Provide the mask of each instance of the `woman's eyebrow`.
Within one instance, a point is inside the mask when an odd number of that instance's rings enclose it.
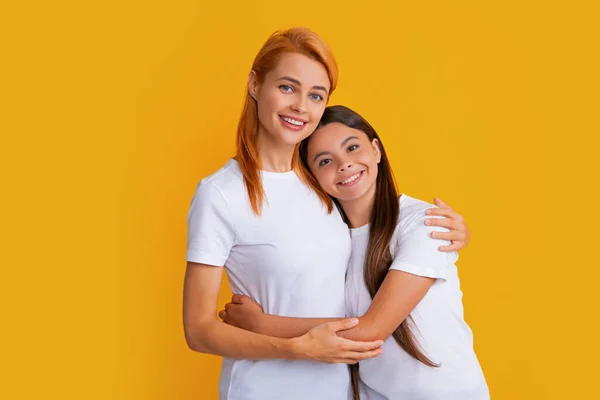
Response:
[[[301,82],[298,80],[289,76],[284,76],[279,78],[276,81],[285,80],[289,81],[299,86],[302,86]],[[325,92],[327,95],[328,91],[327,88],[323,86],[317,85],[312,87],[313,90],[319,90]]]

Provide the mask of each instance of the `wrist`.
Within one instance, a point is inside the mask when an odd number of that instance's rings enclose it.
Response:
[[[295,360],[310,360],[310,358],[307,354],[302,337],[297,337],[295,338],[287,339],[288,345],[288,350],[291,358]]]
[[[257,313],[256,317],[252,319],[251,326],[251,331],[261,334],[272,336],[275,336],[273,335],[269,335],[267,327],[267,314],[263,313]]]

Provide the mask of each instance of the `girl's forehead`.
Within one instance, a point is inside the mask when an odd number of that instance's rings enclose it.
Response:
[[[337,145],[350,137],[354,137],[359,140],[369,140],[366,134],[360,130],[349,127],[341,123],[335,122],[319,128],[311,135],[309,142],[309,148],[311,144],[325,145],[330,144]]]

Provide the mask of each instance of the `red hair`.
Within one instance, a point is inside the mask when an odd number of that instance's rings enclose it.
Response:
[[[276,67],[282,55],[288,53],[299,53],[321,63],[327,71],[330,83],[330,95],[334,90],[337,84],[338,74],[337,64],[330,49],[318,35],[306,28],[297,27],[286,30],[274,32],[264,44],[256,56],[252,65],[252,69],[256,74],[257,82],[262,83],[267,73]],[[252,208],[255,214],[260,215],[265,195],[260,178],[261,165],[257,147],[258,121],[258,113],[256,101],[246,92],[243,108],[237,130],[237,159],[244,177],[244,181]],[[291,165],[302,181],[312,188],[327,207],[330,213],[333,205],[331,198],[322,190],[314,177],[300,161],[297,143]]]

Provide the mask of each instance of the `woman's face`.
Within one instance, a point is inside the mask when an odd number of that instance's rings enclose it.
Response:
[[[327,71],[322,64],[301,54],[295,53],[289,53],[282,56],[276,68],[267,73],[263,82],[259,84],[253,71],[249,77],[249,91],[258,104],[259,135],[266,135],[266,139],[280,145],[294,146],[312,133],[316,127],[325,109],[330,88],[330,83]]]
[[[378,167],[381,157],[377,139],[370,140],[364,132],[346,126],[340,123],[331,123],[318,129],[310,138],[307,150],[307,159],[309,167],[321,186],[328,194],[342,202],[355,200],[361,198],[374,190],[378,171]]]

